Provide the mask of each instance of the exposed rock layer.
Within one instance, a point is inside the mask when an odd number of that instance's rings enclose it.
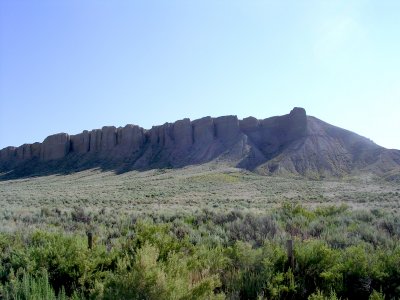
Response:
[[[58,133],[60,134],[55,134],[47,137],[43,142],[41,146],[41,158],[43,161],[54,160],[60,159],[65,157],[70,151],[70,138],[68,134],[64,133]]]
[[[111,126],[107,126],[71,136],[65,133],[61,133],[49,136],[42,143],[26,144],[19,147],[8,147],[0,150],[0,173],[5,173],[5,177],[16,177],[47,173],[67,172],[96,167],[121,171],[137,169],[176,167],[213,161],[223,161],[232,165],[256,171],[263,174],[298,174],[312,177],[337,176],[363,171],[379,174],[392,173],[400,169],[400,150],[388,150],[375,144],[371,141],[354,133],[328,124],[313,117],[307,116],[304,108],[294,108],[289,114],[260,120],[250,117],[240,120],[235,116],[226,116],[215,118],[207,117],[192,121],[185,119],[152,127],[149,131],[133,124],[118,128]]]

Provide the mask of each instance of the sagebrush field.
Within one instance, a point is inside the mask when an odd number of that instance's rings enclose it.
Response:
[[[211,164],[175,170],[168,169],[143,172],[130,172],[119,175],[93,170],[73,174],[0,181],[0,261],[1,298],[7,299],[398,299],[400,295],[400,187],[372,176],[345,178],[338,180],[311,181],[300,178],[287,178],[262,176],[235,168],[219,168]],[[292,240],[294,245],[294,262],[288,257],[287,240]],[[88,233],[93,237],[90,250],[88,243]]]

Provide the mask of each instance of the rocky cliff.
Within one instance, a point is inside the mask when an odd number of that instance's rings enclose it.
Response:
[[[49,136],[42,143],[26,144],[19,147],[8,147],[0,150],[0,171],[2,178],[72,172],[90,168],[110,169],[120,172],[131,170],[142,170],[152,168],[174,168],[214,161],[221,162],[265,174],[292,174],[312,177],[339,176],[360,172],[370,172],[380,175],[396,173],[400,168],[400,151],[386,149],[375,144],[371,141],[354,133],[328,124],[316,118],[306,115],[304,108],[294,108],[289,114],[260,120],[250,117],[240,120],[235,116],[226,116],[215,118],[207,117],[193,121],[186,119],[153,127],[147,130],[135,125],[128,125],[119,128],[108,126],[74,135],[61,133]]]

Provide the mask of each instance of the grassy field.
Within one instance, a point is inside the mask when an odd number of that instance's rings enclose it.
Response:
[[[64,176],[56,175],[16,180],[0,181],[0,205],[4,211],[20,214],[45,208],[67,210],[77,206],[93,210],[110,209],[123,212],[132,211],[138,212],[155,211],[165,212],[181,210],[188,212],[206,208],[227,210],[234,209],[259,211],[275,207],[285,201],[297,201],[307,206],[344,203],[353,208],[382,208],[395,211],[400,211],[400,186],[368,177],[339,180],[312,181],[299,178],[286,178],[262,176],[235,168],[217,168],[213,165],[173,170],[153,170],[145,172],[132,172],[116,175],[111,172],[101,172],[97,170],[91,170]]]
[[[312,181],[299,178],[286,178],[262,176],[243,170],[210,164],[175,170],[167,169],[142,172],[128,172],[120,175],[93,170],[62,176],[51,176],[0,181],[0,299],[252,299],[400,299],[400,186],[372,177],[351,177],[338,180]],[[287,239],[294,242],[294,263],[290,259],[286,245]],[[92,249],[88,248],[88,231],[93,237]]]

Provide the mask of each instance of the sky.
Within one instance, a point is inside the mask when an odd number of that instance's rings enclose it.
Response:
[[[385,147],[400,149],[400,1],[279,0],[274,1],[196,0],[131,1],[79,0],[1,0],[0,5],[0,148],[42,141],[46,136],[61,132],[74,134],[108,125],[121,126],[134,123],[145,128],[188,117],[192,119],[208,116],[236,115],[240,118],[252,116],[262,119],[272,116],[286,114],[294,107],[304,107],[308,114],[332,124],[358,133]]]

